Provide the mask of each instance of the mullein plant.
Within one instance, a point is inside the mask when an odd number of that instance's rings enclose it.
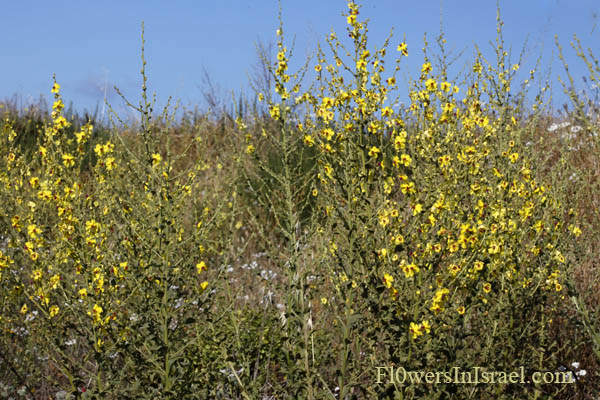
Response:
[[[572,106],[570,118],[573,123],[568,132],[561,135],[562,149],[557,179],[571,180],[575,178],[582,183],[574,188],[569,193],[572,197],[574,206],[579,205],[587,223],[584,228],[586,236],[590,237],[589,242],[582,242],[580,247],[582,254],[581,260],[597,267],[597,246],[591,245],[588,249],[589,243],[598,243],[598,233],[600,217],[600,210],[596,206],[600,192],[600,184],[597,178],[598,165],[592,165],[590,169],[585,163],[579,161],[588,154],[599,154],[600,148],[600,137],[597,124],[599,119],[597,107],[594,103],[597,98],[600,70],[598,58],[594,54],[591,48],[585,50],[579,38],[575,35],[570,44],[576,55],[586,67],[588,74],[586,81],[589,86],[583,91],[576,91],[577,86],[571,73],[562,48],[556,36],[556,43],[559,53],[559,58],[563,64],[566,80],[559,78],[565,94],[569,97]],[[584,329],[589,335],[597,361],[600,362],[600,327],[597,316],[600,310],[592,304],[596,302],[584,300],[582,291],[570,299],[574,307],[583,322]],[[595,276],[589,286],[592,291],[598,284],[598,280]],[[577,226],[570,226],[570,230],[581,231]],[[595,100],[589,95],[596,92]],[[570,276],[573,286],[575,286],[574,278]]]
[[[90,172],[81,171],[85,145],[94,138],[93,125],[87,124],[71,138],[63,132],[70,123],[63,114],[64,106],[57,81],[52,88],[54,99],[51,122],[37,139],[36,156],[29,164],[12,146],[10,132],[2,137],[3,152],[2,187],[2,224],[9,243],[0,256],[2,263],[1,279],[2,301],[2,351],[19,348],[19,359],[32,361],[10,365],[16,375],[26,382],[39,382],[79,397],[84,393],[102,398],[188,398],[206,387],[211,363],[199,356],[204,350],[203,338],[210,327],[210,307],[216,285],[218,260],[224,244],[210,234],[212,228],[227,219],[225,202],[200,195],[199,179],[203,172],[201,160],[174,175],[173,166],[184,154],[172,153],[168,131],[172,118],[167,109],[155,120],[147,93],[144,53],[142,48],[142,100],[136,109],[141,115],[139,134],[142,144],[134,148],[128,147],[115,128],[110,140],[94,144],[96,163]],[[16,355],[3,354],[10,364]]]
[[[267,215],[269,223],[264,227],[264,220],[258,219],[251,223],[266,251],[280,267],[284,275],[283,282],[277,287],[283,306],[280,312],[281,328],[283,334],[282,353],[278,374],[283,374],[285,383],[281,389],[290,396],[299,398],[316,399],[324,390],[318,368],[324,359],[315,355],[315,344],[324,339],[318,337],[313,315],[313,304],[316,297],[314,285],[310,285],[309,276],[318,276],[318,245],[314,244],[317,216],[312,210],[315,174],[314,151],[304,146],[298,120],[298,97],[307,68],[308,62],[294,73],[290,71],[290,61],[293,55],[293,46],[288,48],[285,39],[280,7],[276,60],[263,60],[274,86],[274,92],[258,93],[258,100],[264,104],[268,118],[256,114],[248,125],[239,115],[236,122],[238,130],[245,140],[243,156],[248,161],[242,165],[251,165],[250,169],[242,168],[242,187],[249,192]],[[318,347],[325,347],[323,342]]]
[[[302,95],[316,117],[304,120],[304,144],[318,150],[318,203],[327,218],[323,228],[330,241],[330,277],[336,289],[330,304],[338,310],[339,346],[338,367],[334,379],[342,397],[399,392],[409,397],[436,396],[464,391],[459,385],[373,388],[361,383],[360,371],[375,362],[363,353],[384,347],[388,361],[409,369],[449,369],[454,366],[514,370],[523,365],[528,371],[556,368],[555,349],[548,339],[548,326],[557,305],[569,295],[565,279],[572,245],[580,230],[567,228],[568,213],[554,195],[557,188],[537,179],[536,165],[524,155],[521,127],[512,114],[519,105],[509,100],[518,64],[509,65],[501,34],[502,21],[498,18],[497,63],[489,65],[480,54],[467,77],[471,86],[462,88],[447,78],[447,70],[436,71],[432,61],[426,56],[417,79],[411,84],[408,107],[396,111],[389,106],[401,58],[409,55],[407,43],[397,43],[398,59],[389,73],[384,60],[390,39],[380,48],[369,48],[367,40],[368,24],[359,20],[359,5],[349,0],[346,19],[353,48],[347,49],[334,33],[329,38],[332,59],[329,63],[321,53],[316,67],[319,89]],[[503,385],[473,389],[496,396],[530,393],[541,389],[526,385],[518,388]]]

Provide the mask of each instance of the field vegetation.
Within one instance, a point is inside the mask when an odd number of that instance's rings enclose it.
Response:
[[[513,60],[504,45],[500,13],[494,59],[487,59],[477,49],[455,76],[443,35],[421,47],[390,36],[382,45],[368,42],[368,21],[361,19],[360,6],[351,0],[343,14],[348,32],[330,34],[312,60],[296,60],[283,23],[277,31],[274,59],[262,50],[264,74],[255,80],[255,98],[236,101],[216,112],[184,111],[179,118],[171,105],[158,112],[149,93],[142,45],[142,102],[128,105],[139,115],[139,122],[126,121],[111,111],[109,123],[66,109],[60,93],[60,76],[51,82],[52,108],[42,105],[21,109],[8,100],[0,108],[0,398],[55,399],[526,399],[594,399],[600,391],[600,263],[600,112],[597,98],[600,75],[598,60],[575,40],[571,50],[558,47],[568,80],[559,83],[571,102],[560,112],[550,108],[549,83],[539,69],[520,74],[523,54]],[[570,372],[573,383],[401,383],[390,380],[390,367],[414,371],[524,371],[526,379],[536,372]],[[587,90],[579,92],[566,64],[571,52],[588,67]],[[405,57],[423,58],[418,71],[403,71]],[[412,76],[408,95],[399,90],[400,71]]]

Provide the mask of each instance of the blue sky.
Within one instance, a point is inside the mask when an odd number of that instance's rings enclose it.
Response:
[[[149,91],[156,92],[161,105],[169,95],[181,100],[184,106],[202,105],[205,70],[221,96],[248,90],[248,79],[258,61],[255,46],[257,42],[274,43],[277,26],[277,0],[188,0],[158,1],[150,0],[60,1],[23,0],[4,2],[0,20],[2,43],[2,61],[0,65],[0,99],[17,96],[24,105],[50,92],[53,73],[63,88],[62,93],[67,105],[71,100],[77,110],[101,108],[105,86],[108,101],[120,110],[123,104],[111,88],[116,85],[136,103],[141,86],[140,67],[141,22],[145,21],[146,54]],[[404,65],[404,72],[416,76],[422,61],[421,51],[423,35],[426,31],[432,44],[440,28],[440,8],[449,49],[466,51],[464,60],[472,58],[475,43],[490,56],[489,41],[495,38],[496,1],[491,0],[364,0],[361,16],[371,19],[370,36],[372,45],[380,43],[394,26],[393,48],[405,35],[410,54]],[[533,64],[538,54],[544,54],[543,66],[552,66],[553,81],[562,70],[556,60],[555,33],[564,46],[573,72],[577,76],[584,74],[584,66],[576,60],[567,46],[574,33],[600,57],[600,18],[600,2],[593,0],[501,0],[500,4],[505,27],[506,43],[517,55],[529,34],[528,63]],[[288,39],[296,36],[296,54],[301,58],[315,51],[317,45],[332,28],[342,36],[346,21],[340,14],[347,9],[345,0],[282,0],[284,28]]]

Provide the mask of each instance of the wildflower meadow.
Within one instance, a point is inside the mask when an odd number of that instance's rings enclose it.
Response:
[[[431,43],[408,43],[392,34],[382,43],[372,43],[358,3],[350,0],[341,12],[347,32],[330,33],[312,59],[298,60],[284,22],[279,21],[274,56],[261,52],[265,73],[252,98],[241,97],[219,112],[183,111],[170,103],[159,113],[149,92],[142,34],[142,102],[137,106],[122,98],[139,117],[136,123],[122,118],[111,107],[108,122],[66,111],[58,75],[48,84],[52,107],[23,110],[8,102],[0,103],[0,399],[600,399],[600,263],[600,104],[597,95],[600,70],[598,59],[575,39],[570,49],[555,45],[569,80],[559,82],[571,104],[559,114],[549,106],[549,84],[540,67],[522,74],[522,54],[516,56],[505,49],[500,11],[493,60],[474,49],[459,72],[453,74],[443,33]],[[587,91],[576,91],[567,63],[583,63],[589,71]],[[422,59],[420,70],[406,70],[406,57]],[[409,93],[401,92],[399,80],[410,75]]]

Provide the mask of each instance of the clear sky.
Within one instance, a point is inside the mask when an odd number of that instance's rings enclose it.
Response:
[[[106,0],[102,1],[72,0],[22,0],[3,2],[0,23],[2,56],[0,64],[0,99],[16,95],[25,104],[43,95],[49,96],[53,73],[57,76],[66,103],[73,102],[77,110],[101,108],[106,86],[107,99],[118,108],[123,104],[111,88],[116,85],[136,102],[141,87],[140,70],[141,21],[145,22],[147,71],[150,91],[156,91],[161,104],[170,96],[181,99],[183,105],[203,104],[204,70],[222,96],[247,90],[248,76],[258,61],[255,46],[257,42],[274,43],[277,26],[277,0],[160,0]],[[471,60],[475,43],[490,55],[489,41],[495,38],[496,0],[364,0],[360,16],[371,18],[370,37],[372,45],[381,43],[390,28],[394,27],[393,49],[405,34],[410,54],[404,66],[407,73],[417,75],[422,59],[422,37],[426,31],[432,44],[440,29],[440,9],[449,49],[464,50]],[[552,65],[553,78],[562,71],[556,60],[555,33],[566,50],[574,33],[600,57],[600,0],[500,0],[505,27],[506,44],[518,53],[529,35],[528,63],[533,65],[538,54],[544,54],[544,66]],[[343,37],[345,21],[340,12],[347,10],[345,0],[282,0],[284,29],[287,37],[296,36],[296,54],[302,58],[316,49],[316,45],[333,29]],[[574,61],[574,52],[566,51],[574,74],[580,76],[585,72],[582,64]]]

